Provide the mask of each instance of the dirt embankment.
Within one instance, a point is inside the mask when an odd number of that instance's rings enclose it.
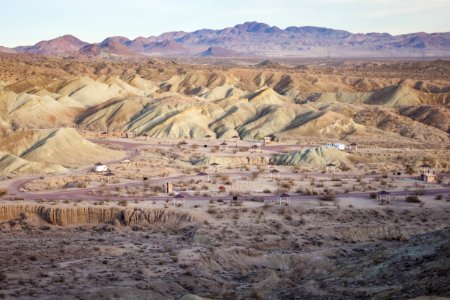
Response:
[[[100,224],[120,224],[128,226],[147,226],[157,223],[174,226],[184,222],[190,222],[195,220],[190,214],[175,211],[171,209],[151,209],[111,207],[52,207],[44,205],[2,205],[0,208],[0,223],[21,218],[25,215],[30,215],[52,225],[58,225],[62,226],[73,225]]]

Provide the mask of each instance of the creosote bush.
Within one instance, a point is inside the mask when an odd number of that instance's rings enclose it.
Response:
[[[405,202],[414,203],[421,203],[421,201],[417,195],[409,195],[411,196],[407,196],[405,200],[407,201]]]
[[[325,201],[334,201],[336,200],[336,196],[331,194],[327,194],[329,195],[324,195],[319,198],[320,200]]]

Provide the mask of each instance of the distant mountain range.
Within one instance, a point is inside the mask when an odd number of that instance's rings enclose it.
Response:
[[[100,43],[89,44],[71,35],[67,35],[46,41],[42,41],[32,46],[22,46],[14,48],[0,47],[0,52],[19,53],[27,53],[57,56],[81,56],[88,57],[111,56],[129,57],[147,55],[173,57],[342,57],[424,57],[450,57],[450,32],[428,34],[423,32],[399,35],[391,35],[387,33],[378,33],[356,34],[346,31],[312,26],[296,27],[292,26],[284,29],[257,22],[248,22],[219,30],[205,29],[192,32],[179,31],[164,33],[158,36],[141,37],[131,40],[125,37],[116,36],[107,38]]]

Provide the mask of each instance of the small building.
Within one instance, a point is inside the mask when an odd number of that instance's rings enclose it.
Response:
[[[217,172],[218,168],[220,164],[219,164],[215,162],[212,163],[208,166],[212,167],[215,172]]]
[[[339,150],[344,151],[346,147],[345,144],[339,143],[329,143],[324,146],[326,146],[335,148]]]
[[[126,134],[126,138],[131,139],[135,138],[135,133],[133,132],[127,132]]]
[[[260,145],[258,144],[254,144],[256,145],[253,145],[250,149],[251,152],[261,152]]]
[[[379,204],[390,203],[391,197],[391,193],[388,192],[384,190],[377,192],[377,199],[379,202]]]
[[[209,141],[211,141],[212,136],[210,134],[206,134],[208,135],[205,135],[205,138]]]
[[[270,171],[272,180],[274,176],[277,176],[278,179],[279,177],[280,172],[276,169],[273,169]]]
[[[222,142],[220,145],[220,149],[226,151],[227,149],[228,144],[226,142]]]
[[[108,132],[104,131],[106,132],[102,132],[101,134],[101,138],[108,138],[109,137]]]
[[[438,180],[436,180],[436,175],[433,173],[422,173],[420,177],[420,180],[425,182],[428,183],[434,183]]]
[[[107,172],[102,175],[105,176],[107,181],[109,182],[111,177],[115,175],[115,174],[110,171]]]
[[[434,172],[431,165],[427,164],[428,163],[423,163],[423,164],[419,166],[421,173],[434,173]]]
[[[93,168],[93,171],[98,172],[106,172],[108,169],[109,168],[105,165],[99,162],[100,163],[96,163]]]
[[[208,182],[210,181],[210,177],[208,173],[204,172],[200,172],[196,174],[198,175],[196,176],[200,176],[204,178],[206,177]]]
[[[349,151],[352,152],[356,152],[358,149],[358,145],[355,143],[351,143],[349,146]]]
[[[290,204],[291,196],[289,194],[285,193],[284,193],[280,195],[279,195],[278,199],[279,205],[285,204],[286,205]]]
[[[436,182],[436,176],[435,172],[432,167],[432,166],[426,163],[423,163],[423,164],[419,166],[420,170],[420,180],[425,182],[428,183],[432,183]]]
[[[271,167],[275,165],[276,165],[274,161],[269,161],[267,165],[267,172],[269,172],[270,174]]]
[[[264,144],[266,145],[271,143],[272,139],[270,136],[267,136],[263,138]]]
[[[239,195],[234,195],[232,196],[231,205],[237,206],[241,206],[243,203],[243,199],[240,199]]]
[[[173,205],[176,206],[184,206],[186,203],[186,196],[182,194],[178,193],[180,194],[176,194],[173,198]]]

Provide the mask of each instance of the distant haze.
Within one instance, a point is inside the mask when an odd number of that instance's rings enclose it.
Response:
[[[10,47],[21,45],[31,45],[41,40],[49,39],[66,34],[72,34],[87,42],[98,42],[108,36],[121,35],[132,39],[141,36],[147,37],[170,31],[190,31],[206,28],[218,29],[253,20],[266,23],[283,28],[290,26],[316,26],[347,30],[354,33],[387,32],[394,34],[417,32],[443,32],[450,31],[450,6],[448,0],[432,0],[428,1],[416,0],[317,0],[313,1],[299,0],[281,0],[275,1],[259,0],[237,1],[239,0],[217,1],[200,0],[196,1],[166,0],[130,0],[126,1],[114,0],[40,0],[32,1],[18,0],[12,1],[0,0],[1,9],[0,14],[0,45]]]

